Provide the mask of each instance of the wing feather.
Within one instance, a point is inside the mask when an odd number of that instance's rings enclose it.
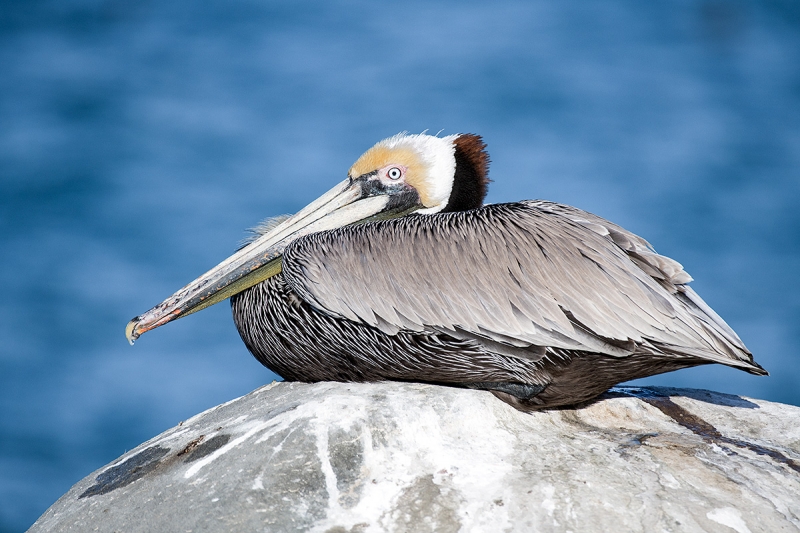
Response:
[[[752,356],[735,333],[686,284],[691,278],[677,261],[657,254],[647,241],[597,216],[569,206],[540,201],[493,205],[467,212],[415,216],[355,226],[314,234],[298,239],[285,250],[283,267],[286,280],[303,299],[329,314],[371,325],[392,336],[399,331],[444,331],[470,338],[482,338],[514,350],[532,348],[522,355],[543,354],[542,347],[583,350],[621,357],[645,347],[695,356],[738,366],[751,367]]]

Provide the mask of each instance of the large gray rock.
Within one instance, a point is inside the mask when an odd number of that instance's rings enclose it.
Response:
[[[519,412],[484,392],[415,384],[274,384],[205,412],[156,437],[79,482],[38,520],[30,531],[180,531],[314,531],[334,533],[380,531],[422,532],[479,531],[701,531],[774,532],[800,529],[800,408],[698,390],[619,388],[584,408],[528,414]]]

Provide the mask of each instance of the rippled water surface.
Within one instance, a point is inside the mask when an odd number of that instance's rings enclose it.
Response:
[[[800,405],[800,358],[795,341],[800,335],[800,61],[800,7],[794,0],[741,0],[557,2],[407,2],[397,6],[373,2],[176,1],[148,2],[125,0],[21,1],[0,2],[0,274],[0,531],[22,531],[77,480],[159,432],[204,409],[247,392],[275,378],[249,355],[235,332],[227,305],[220,305],[147,335],[132,349],[122,336],[125,323],[228,255],[250,227],[263,217],[295,211],[342,178],[353,160],[376,141],[402,130],[482,133],[493,157],[490,202],[541,197],[572,204],[606,217],[648,238],[660,252],[678,259],[695,278],[694,288],[736,329],[772,377],[760,378],[719,366],[687,370],[646,380],[650,383],[707,388]]]

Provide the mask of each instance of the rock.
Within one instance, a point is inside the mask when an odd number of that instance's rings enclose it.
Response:
[[[501,531],[701,531],[772,532],[800,529],[800,408],[705,391],[658,388],[616,388],[596,402],[583,408],[524,414],[484,392],[417,384],[274,383],[196,416],[149,441],[76,484],[37,521],[30,531],[194,531],[315,531],[331,533],[386,531],[410,532]]]

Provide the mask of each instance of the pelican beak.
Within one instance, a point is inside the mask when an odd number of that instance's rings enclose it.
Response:
[[[201,310],[249,288],[281,272],[281,262],[283,249],[295,239],[308,234],[368,221],[399,217],[421,208],[414,190],[394,191],[379,187],[366,176],[355,179],[346,179],[303,209],[243,248],[145,313],[132,319],[126,326],[126,336],[131,344],[142,334],[176,319]]]

